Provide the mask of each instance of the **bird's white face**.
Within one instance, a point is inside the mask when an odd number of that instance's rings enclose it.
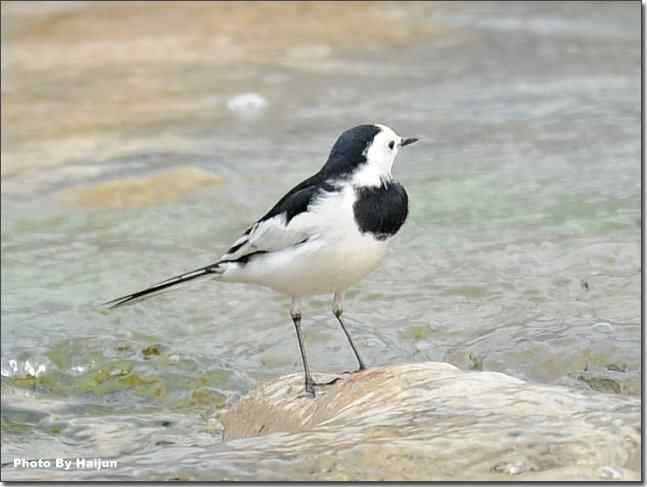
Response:
[[[366,185],[380,185],[382,180],[387,180],[391,179],[391,169],[403,140],[403,138],[398,135],[390,128],[384,125],[375,124],[382,129],[374,138],[372,143],[366,148],[365,156],[367,160],[367,164],[355,175],[354,180],[355,184]]]

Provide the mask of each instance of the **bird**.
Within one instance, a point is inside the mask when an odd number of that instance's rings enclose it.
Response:
[[[103,303],[111,308],[124,305],[185,282],[204,277],[213,277],[220,281],[262,285],[290,298],[289,313],[295,328],[304,374],[306,396],[315,397],[315,386],[324,386],[313,380],[305,349],[301,324],[304,297],[332,293],[332,311],[346,337],[358,364],[356,372],[365,370],[366,366],[343,320],[345,292],[377,267],[383,259],[389,244],[405,222],[409,211],[407,190],[392,176],[392,167],[400,149],[415,142],[418,138],[403,138],[385,124],[363,124],[343,131],[334,144],[325,163],[318,172],[293,187],[263,216],[245,230],[220,259],[208,265],[162,281],[147,288]]]

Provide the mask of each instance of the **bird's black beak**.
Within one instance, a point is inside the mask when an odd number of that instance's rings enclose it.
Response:
[[[404,146],[411,144],[419,140],[418,138],[405,138],[407,139],[403,139],[400,145],[401,147]]]

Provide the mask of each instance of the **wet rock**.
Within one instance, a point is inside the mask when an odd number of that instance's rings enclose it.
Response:
[[[619,372],[625,372],[629,369],[625,363],[611,363],[607,365],[607,369],[610,371]]]
[[[484,355],[476,351],[454,349],[447,352],[446,360],[452,364],[464,369],[477,370],[483,370],[485,357]]]
[[[157,344],[153,344],[143,349],[142,352],[144,359],[150,359],[156,356],[159,356],[161,352],[161,347]]]
[[[640,399],[530,383],[500,373],[464,371],[445,363],[427,362],[369,369],[363,372],[344,376],[334,385],[318,388],[316,399],[303,394],[303,377],[299,374],[289,375],[260,386],[223,415],[224,437],[234,451],[246,447],[246,461],[256,461],[261,470],[265,458],[275,450],[284,458],[298,457],[292,480],[532,480],[585,479],[616,478],[614,472],[620,472],[623,479],[640,479]],[[335,376],[316,374],[315,381],[323,382]]]
[[[608,392],[617,394],[622,392],[622,384],[610,377],[594,375],[585,371],[576,378],[585,383],[594,390],[602,392]]]
[[[191,397],[191,404],[195,406],[207,406],[217,408],[221,408],[225,405],[226,398],[223,394],[217,391],[213,390],[209,388],[202,388],[193,391]]]
[[[614,328],[610,323],[604,322],[598,322],[593,325],[592,328],[595,331],[602,333],[610,334],[615,333],[615,329]]]
[[[160,440],[155,442],[155,446],[165,446],[174,445],[175,443],[176,442],[165,440]]]

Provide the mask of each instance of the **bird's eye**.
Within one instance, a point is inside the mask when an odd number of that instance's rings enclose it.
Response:
[[[388,145],[389,149],[391,149],[391,151],[394,147],[394,143],[395,145],[394,141],[390,141]]]

